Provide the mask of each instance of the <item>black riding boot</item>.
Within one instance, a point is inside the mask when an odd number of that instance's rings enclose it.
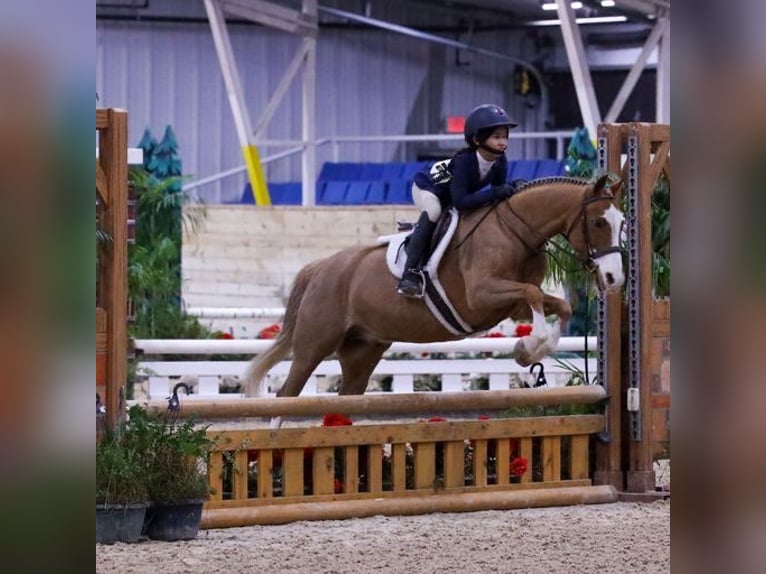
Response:
[[[422,212],[407,246],[407,259],[403,275],[397,287],[397,293],[414,298],[423,298],[424,286],[421,266],[424,262],[424,258],[428,249],[436,223],[429,221],[427,213]]]

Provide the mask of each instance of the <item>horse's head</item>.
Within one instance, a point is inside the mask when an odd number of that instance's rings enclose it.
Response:
[[[584,194],[579,215],[572,223],[567,236],[570,243],[583,259],[587,268],[596,273],[597,281],[600,290],[611,290],[620,288],[625,280],[620,244],[624,220],[620,199],[622,188],[622,180],[608,186],[609,175],[604,175],[587,187]]]

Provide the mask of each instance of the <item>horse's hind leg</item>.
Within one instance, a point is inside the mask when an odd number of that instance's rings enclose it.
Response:
[[[335,333],[331,330],[325,329],[308,328],[304,327],[303,331],[294,338],[292,363],[285,382],[277,393],[277,397],[295,397],[299,395],[315,368],[328,356],[337,350],[342,341],[342,332]]]
[[[333,352],[337,345],[337,343],[327,339],[319,344],[294,346],[293,360],[285,382],[276,394],[277,397],[297,397],[300,393],[314,370],[322,360]],[[273,429],[281,428],[282,416],[272,417],[269,426]]]
[[[390,343],[379,343],[367,341],[359,338],[354,338],[346,340],[337,352],[342,371],[342,381],[339,395],[360,395],[364,393],[368,384],[370,376],[386,350],[390,347]]]

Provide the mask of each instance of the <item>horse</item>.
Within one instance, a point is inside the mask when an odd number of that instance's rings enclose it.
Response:
[[[587,269],[595,273],[599,291],[619,290],[624,281],[620,240],[624,218],[620,204],[621,181],[610,184],[608,173],[593,181],[567,177],[545,178],[522,183],[512,197],[461,215],[456,230],[437,268],[440,280],[455,309],[476,333],[488,330],[507,318],[532,320],[532,333],[520,339],[514,349],[514,358],[521,366],[528,366],[553,351],[572,313],[570,304],[540,290],[547,267],[547,242],[562,233]],[[393,341],[421,343],[456,340],[465,336],[451,332],[433,316],[423,301],[396,294],[396,278],[387,267],[385,246],[354,246],[308,264],[298,272],[287,301],[282,329],[273,346],[250,362],[244,377],[245,396],[260,396],[262,383],[269,369],[292,352],[292,365],[277,397],[298,396],[315,368],[329,355],[335,354],[341,366],[340,395],[363,395],[375,367]],[[546,324],[546,314],[558,316],[553,325]]]

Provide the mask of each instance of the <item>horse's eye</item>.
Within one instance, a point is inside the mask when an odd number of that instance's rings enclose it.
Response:
[[[592,223],[595,228],[600,229],[604,227],[608,223],[602,218],[598,218],[600,219],[596,219],[592,220]]]

